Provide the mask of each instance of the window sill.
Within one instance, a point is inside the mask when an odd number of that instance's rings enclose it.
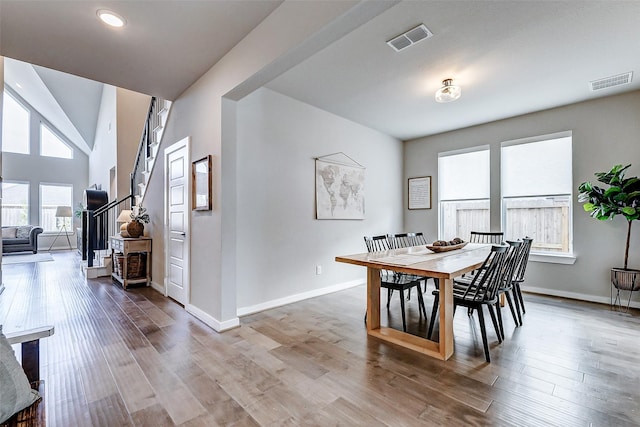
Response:
[[[531,253],[528,260],[535,262],[549,263],[569,265],[573,265],[576,261],[577,257],[572,254],[549,254]]]

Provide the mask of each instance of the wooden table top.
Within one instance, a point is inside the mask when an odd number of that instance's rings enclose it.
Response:
[[[463,248],[446,252],[434,253],[424,246],[420,246],[369,253],[363,253],[336,257],[335,261],[379,269],[385,269],[412,274],[440,278],[451,278],[459,276],[464,273],[481,266],[490,249],[491,245],[470,243]]]

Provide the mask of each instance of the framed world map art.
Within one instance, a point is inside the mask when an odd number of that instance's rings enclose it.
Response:
[[[315,159],[316,205],[316,219],[348,219],[361,220],[365,218],[365,168],[343,153],[338,153]],[[339,156],[346,157],[346,160]]]

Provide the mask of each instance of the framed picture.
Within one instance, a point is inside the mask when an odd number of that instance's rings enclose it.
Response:
[[[212,156],[209,155],[201,159],[192,162],[192,210],[212,210]]]
[[[426,176],[422,177],[408,178],[408,209],[412,210],[415,209],[431,209],[431,176]]]

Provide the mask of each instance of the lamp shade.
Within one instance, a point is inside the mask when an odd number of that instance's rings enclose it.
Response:
[[[130,210],[125,209],[121,211],[116,221],[119,223],[127,223],[131,221],[131,210]]]
[[[62,218],[70,218],[73,216],[71,207],[69,206],[57,206],[55,217]]]
[[[441,103],[445,103],[454,101],[461,97],[461,89],[459,86],[453,85],[453,79],[445,79],[441,88],[436,91],[435,98],[436,102]]]

